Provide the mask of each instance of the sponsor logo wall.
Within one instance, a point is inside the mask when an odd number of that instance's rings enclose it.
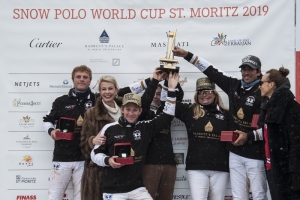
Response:
[[[97,80],[104,75],[111,75],[116,78],[120,87],[124,87],[131,83],[150,77],[155,67],[160,66],[159,59],[165,57],[168,43],[167,32],[178,29],[175,44],[208,60],[218,68],[236,77],[241,78],[239,67],[246,55],[256,55],[262,60],[262,73],[273,67],[277,68],[283,65],[290,69],[290,75],[295,73],[294,1],[247,0],[243,1],[200,1],[192,0],[168,3],[156,0],[131,3],[117,0],[108,2],[101,0],[96,2],[88,1],[74,3],[70,0],[62,1],[54,0],[49,3],[35,0],[30,2],[13,0],[2,3],[0,15],[2,20],[1,27],[0,65],[2,66],[1,91],[3,95],[0,106],[1,112],[0,141],[0,159],[6,161],[1,170],[0,192],[3,199],[47,199],[52,153],[55,142],[44,132],[42,124],[43,117],[50,109],[55,98],[68,93],[69,89],[73,87],[71,73],[74,67],[84,64],[93,70],[93,78],[90,86],[93,91],[98,91]],[[188,142],[185,126],[180,120],[174,119],[172,123],[172,140],[178,168],[173,199],[191,200],[185,168],[185,160],[187,152]],[[183,103],[192,103],[197,79],[206,76],[182,58],[175,58],[179,60],[180,74],[180,83],[185,93]],[[69,184],[63,200],[73,200],[72,184]],[[227,95],[217,87],[225,105],[228,105]],[[296,77],[289,76],[294,92]],[[231,199],[231,191],[229,186],[224,199]],[[249,99],[249,104],[254,103]]]

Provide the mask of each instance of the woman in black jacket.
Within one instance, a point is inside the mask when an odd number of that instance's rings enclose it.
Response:
[[[196,83],[196,91],[194,97],[194,103],[190,105],[177,102],[176,105],[175,117],[184,122],[187,130],[189,144],[186,159],[186,169],[192,197],[193,200],[224,200],[224,198],[229,178],[229,152],[225,149],[226,143],[220,141],[220,135],[222,130],[229,130],[228,117],[229,114],[227,109],[223,105],[220,97],[215,88],[215,84],[207,78],[199,78]]]
[[[265,97],[265,101],[262,103],[259,124],[263,129],[265,144],[265,156],[267,176],[269,186],[272,200],[296,200],[300,199],[300,105],[293,99],[295,98],[293,94],[290,90],[290,81],[285,77],[289,74],[289,70],[282,67],[278,70],[274,69],[269,70],[262,78],[260,84],[261,95]]]

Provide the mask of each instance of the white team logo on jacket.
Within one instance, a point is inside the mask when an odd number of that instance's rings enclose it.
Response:
[[[249,96],[248,98],[247,96],[246,103],[245,104],[249,106],[253,106],[254,102],[255,102],[255,98],[253,96]]]
[[[141,138],[141,134],[140,130],[137,130],[133,132],[134,141],[135,140],[140,140]]]
[[[220,114],[216,114],[215,116],[217,119],[224,120],[224,115]]]
[[[85,110],[86,110],[92,107],[92,101],[88,100],[90,101],[88,101],[84,104],[85,108]]]

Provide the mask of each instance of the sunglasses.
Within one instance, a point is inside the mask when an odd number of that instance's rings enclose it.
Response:
[[[270,81],[264,81],[260,80],[259,85],[261,86],[266,82],[270,83],[268,82]]]
[[[209,95],[215,92],[212,90],[198,90],[198,95]]]

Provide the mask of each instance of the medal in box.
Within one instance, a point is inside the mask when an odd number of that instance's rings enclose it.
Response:
[[[56,134],[56,138],[68,140],[73,140],[74,136],[74,134],[76,126],[76,119],[72,118],[61,117],[59,120],[59,126],[58,128],[62,131],[57,131]]]
[[[232,131],[221,131],[221,134],[220,141],[232,142],[237,141],[235,140],[239,137],[239,133]]]
[[[125,165],[129,165],[134,163],[133,157],[131,155],[131,144],[130,142],[126,142],[124,143],[118,143],[114,144],[114,155],[118,156],[118,158],[115,158],[115,162]]]

